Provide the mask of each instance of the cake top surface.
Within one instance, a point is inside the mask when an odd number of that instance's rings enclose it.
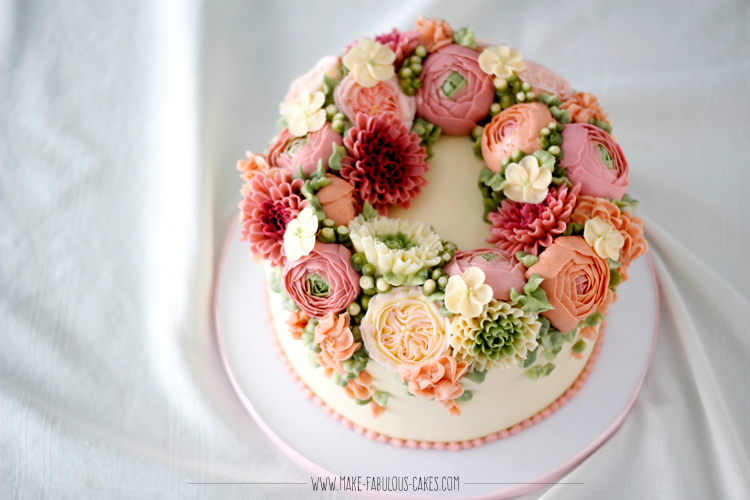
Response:
[[[632,261],[647,251],[641,220],[631,214],[638,204],[627,194],[629,165],[612,133],[612,123],[593,94],[575,91],[564,77],[526,58],[517,48],[478,41],[471,27],[454,30],[447,21],[419,18],[411,31],[398,31],[352,41],[340,54],[324,57],[292,84],[281,108],[280,132],[263,155],[249,153],[237,164],[245,182],[241,207],[242,238],[254,253],[275,267],[269,282],[291,312],[290,326],[303,335],[315,361],[347,387],[361,379],[370,360],[396,372],[411,394],[438,401],[452,414],[460,414],[460,402],[470,397],[459,382],[464,377],[481,380],[488,371],[522,367],[530,377],[546,375],[550,368],[530,367],[540,351],[553,358],[562,341],[585,343],[579,332],[600,323]],[[374,410],[386,406],[382,396],[371,400]]]

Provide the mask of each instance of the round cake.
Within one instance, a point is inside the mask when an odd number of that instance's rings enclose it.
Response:
[[[631,215],[638,203],[627,194],[629,166],[612,133],[611,122],[593,94],[574,91],[564,78],[525,57],[516,48],[478,41],[471,27],[455,30],[444,20],[419,18],[411,31],[398,31],[352,41],[339,55],[325,57],[293,83],[281,107],[280,132],[263,155],[249,153],[237,164],[245,182],[241,205],[241,237],[267,266],[269,318],[285,361],[317,402],[345,425],[380,441],[439,449],[462,449],[507,436],[547,417],[578,390],[591,372],[607,314],[631,262],[646,252],[641,219]]]

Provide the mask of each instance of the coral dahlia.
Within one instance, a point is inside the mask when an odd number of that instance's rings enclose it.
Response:
[[[302,209],[306,207],[308,202],[299,196],[303,182],[300,178],[293,180],[281,171],[275,168],[264,174],[258,174],[251,180],[249,189],[241,205],[241,241],[249,241],[251,251],[276,266],[284,265],[286,260],[283,251],[283,238],[288,222],[297,216]]]
[[[530,254],[537,255],[542,251],[539,247],[547,247],[551,245],[554,237],[564,232],[571,215],[576,205],[576,198],[581,189],[579,184],[569,191],[566,185],[556,188],[551,188],[545,200],[538,204],[520,203],[507,199],[502,202],[497,212],[491,213],[487,216],[493,226],[490,230],[491,235],[486,241],[497,246],[512,256],[519,251],[524,251]]]
[[[410,204],[409,200],[419,195],[422,186],[428,183],[422,176],[428,169],[426,149],[419,145],[420,140],[416,133],[411,133],[398,118],[385,114],[372,117],[359,113],[356,117],[355,126],[351,128],[343,142],[349,154],[342,160],[341,176],[356,188],[363,200],[367,201],[383,215],[387,214],[387,205],[392,204],[407,209]]]

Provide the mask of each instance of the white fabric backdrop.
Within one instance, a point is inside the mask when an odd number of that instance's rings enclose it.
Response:
[[[235,162],[248,149],[260,152],[275,132],[278,105],[290,81],[324,55],[339,52],[352,38],[410,26],[419,13],[448,19],[456,27],[473,24],[479,37],[520,47],[526,56],[561,72],[576,88],[594,92],[615,120],[615,132],[631,164],[631,194],[640,200],[652,252],[656,255],[661,294],[659,336],[652,364],[640,396],[619,432],[563,480],[585,484],[550,486],[526,498],[750,498],[750,303],[749,230],[747,202],[750,124],[750,8],[747,2],[436,2],[210,2],[184,1],[56,2],[3,0],[0,11],[0,498],[36,499],[157,498],[308,498],[310,486],[194,486],[188,482],[306,482],[309,476],[283,456],[243,410],[223,373],[211,324],[210,291],[223,240],[240,198]],[[348,498],[347,494],[317,494],[315,498]]]

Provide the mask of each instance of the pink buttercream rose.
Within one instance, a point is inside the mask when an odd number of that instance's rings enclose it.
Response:
[[[420,15],[415,23],[418,36],[418,42],[426,48],[428,52],[434,52],[445,46],[452,44],[453,42],[452,36],[454,31],[448,22],[435,18],[424,18]]]
[[[394,371],[399,371],[419,364],[430,359],[442,356],[448,348],[448,337],[446,333],[446,319],[440,313],[437,305],[426,300],[419,287],[396,288],[392,292],[377,294],[371,298],[367,312],[360,325],[363,342],[369,353],[371,359]]]
[[[500,249],[484,248],[463,252],[456,252],[454,258],[444,269],[448,276],[461,275],[470,267],[476,267],[483,271],[485,276],[485,283],[493,289],[493,298],[500,300],[510,300],[510,288],[515,289],[519,294],[526,283],[524,275],[526,268],[518,261],[514,257],[510,257]]]
[[[537,102],[517,104],[504,110],[494,117],[485,127],[481,142],[482,155],[489,169],[499,173],[502,169],[501,161],[503,157],[510,156],[514,149],[519,149],[528,155],[541,148],[539,142],[541,130],[552,122],[555,122],[547,106]]]
[[[299,308],[311,316],[320,318],[331,312],[337,313],[345,309],[360,293],[359,276],[350,264],[351,252],[345,247],[341,245],[316,242],[313,250],[307,255],[293,262],[287,261],[283,269],[282,280],[286,292]]]
[[[558,75],[551,70],[533,61],[524,60],[525,69],[517,73],[521,80],[530,84],[537,96],[542,93],[546,93],[552,95],[556,95],[563,101],[571,97],[573,94],[572,88],[566,79]]]
[[[319,190],[316,195],[323,211],[328,218],[332,219],[337,226],[346,225],[360,213],[360,208],[361,204],[354,187],[344,180],[328,173],[326,176],[332,182]]]
[[[538,273],[543,279],[540,287],[546,293],[547,299],[554,308],[541,314],[549,320],[550,324],[562,332],[567,333],[577,326],[584,319],[601,308],[612,295],[609,288],[610,272],[606,261],[600,258],[582,236],[560,236],[541,254],[537,262],[526,270],[526,278]]]
[[[382,114],[389,114],[399,119],[409,130],[412,126],[416,110],[416,102],[414,97],[408,96],[401,91],[397,76],[388,80],[380,81],[377,85],[367,88],[358,84],[352,74],[348,74],[334,90],[334,101],[340,112],[344,114],[351,123],[355,123],[357,114],[361,113],[368,116],[376,116]]]
[[[280,106],[281,113],[285,114],[288,107],[294,104],[297,99],[302,93],[306,91],[312,94],[317,91],[321,91],[322,82],[325,75],[337,80],[341,80],[341,63],[339,58],[335,56],[326,56],[319,60],[317,64],[310,71],[299,77],[292,83],[283,103]]]
[[[346,375],[347,371],[342,367],[342,362],[350,358],[359,348],[361,344],[355,341],[350,328],[350,317],[347,312],[340,315],[330,312],[323,317],[315,327],[314,338],[320,349],[316,356],[319,363],[323,367],[337,372],[342,375]]]
[[[268,156],[268,161],[271,165],[280,168],[288,175],[292,175],[297,171],[297,166],[301,166],[304,173],[308,175],[316,170],[318,161],[322,159],[323,167],[328,168],[329,159],[333,152],[333,143],[341,147],[343,143],[342,136],[331,128],[330,123],[326,123],[323,128],[299,138],[293,136],[287,127],[282,131],[274,143],[269,147]]]
[[[560,165],[566,170],[568,179],[572,182],[581,184],[581,194],[586,195],[616,199],[621,199],[625,193],[629,182],[629,171],[628,164],[620,147],[607,132],[593,125],[578,123],[565,125],[562,134],[562,145],[563,157],[560,161]]]
[[[407,383],[409,392],[423,399],[434,399],[441,404],[454,416],[460,415],[460,409],[455,400],[464,394],[464,387],[458,382],[468,370],[468,364],[463,361],[459,362],[451,356],[442,356],[438,358],[430,359],[419,365],[402,370],[399,374],[400,379]]]
[[[442,127],[444,133],[451,135],[468,135],[479,121],[486,117],[493,102],[495,93],[491,77],[482,71],[478,63],[478,52],[456,44],[451,44],[427,56],[421,76],[422,87],[416,93],[417,113],[428,121]],[[448,98],[444,90],[444,85],[451,90],[455,89]]]

